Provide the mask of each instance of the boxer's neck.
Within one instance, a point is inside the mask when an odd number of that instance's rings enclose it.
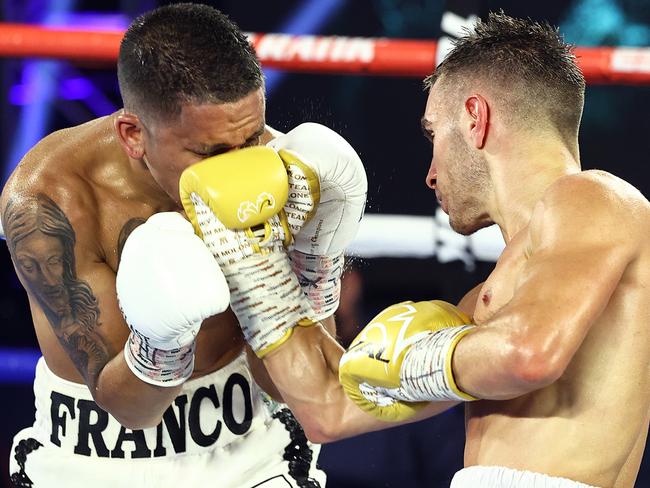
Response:
[[[580,171],[580,165],[569,148],[559,139],[537,137],[523,142],[521,137],[514,143],[506,145],[495,157],[488,157],[493,190],[493,198],[489,205],[489,213],[500,228],[507,242],[528,224],[536,204],[542,199],[545,192],[557,179]]]

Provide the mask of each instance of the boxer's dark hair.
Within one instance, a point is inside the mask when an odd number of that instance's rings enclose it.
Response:
[[[181,3],[158,8],[144,14],[133,21],[123,37],[120,48],[117,69],[120,90],[125,108],[139,115],[167,118],[173,118],[180,114],[181,106],[184,102],[199,103],[225,103],[237,101],[263,85],[263,76],[259,62],[251,45],[239,28],[223,13],[209,6],[189,3]]]
[[[473,31],[469,31],[456,42],[453,49],[432,75],[424,80],[425,89],[429,89],[441,79],[452,80],[450,84],[461,84],[465,80],[484,80],[501,93],[508,106],[508,110],[533,120],[540,108],[547,113],[551,122],[562,131],[574,130],[577,134],[584,102],[585,81],[582,73],[576,64],[572,46],[564,42],[557,29],[546,23],[535,22],[529,19],[516,19],[499,12],[489,14],[487,20],[478,22]]]

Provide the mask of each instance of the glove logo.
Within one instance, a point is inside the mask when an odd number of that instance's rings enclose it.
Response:
[[[267,192],[263,192],[258,195],[255,203],[248,200],[240,203],[237,213],[238,220],[242,223],[244,223],[252,216],[261,213],[264,208],[267,207],[271,209],[275,208],[275,199],[273,195]]]
[[[379,321],[371,322],[348,349],[344,356],[364,356],[383,363],[387,366],[398,359],[404,350],[431,333],[427,331],[423,331],[410,334],[409,328],[417,311],[411,303],[406,302],[391,306],[383,312],[390,310],[394,315],[382,319],[388,323],[397,323],[397,326],[389,325]],[[389,337],[394,338],[389,341]],[[405,311],[397,311],[401,309]]]

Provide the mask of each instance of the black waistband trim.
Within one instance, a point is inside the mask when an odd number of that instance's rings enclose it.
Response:
[[[284,425],[290,436],[290,442],[284,450],[284,460],[288,462],[289,468],[289,474],[297,483],[300,488],[320,488],[319,482],[308,475],[313,457],[313,452],[310,447],[307,439],[302,428],[289,409],[284,408],[273,414],[273,418],[277,419]]]
[[[25,466],[27,455],[43,446],[40,442],[32,438],[20,440],[15,449],[14,457],[20,469],[18,472],[11,474],[10,479],[13,487],[18,488],[32,488],[33,484],[32,480],[27,475],[25,471]]]

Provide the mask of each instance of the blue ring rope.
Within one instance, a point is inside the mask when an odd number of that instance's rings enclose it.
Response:
[[[32,384],[34,379],[36,364],[41,355],[39,349],[29,348],[0,348],[0,384]]]

